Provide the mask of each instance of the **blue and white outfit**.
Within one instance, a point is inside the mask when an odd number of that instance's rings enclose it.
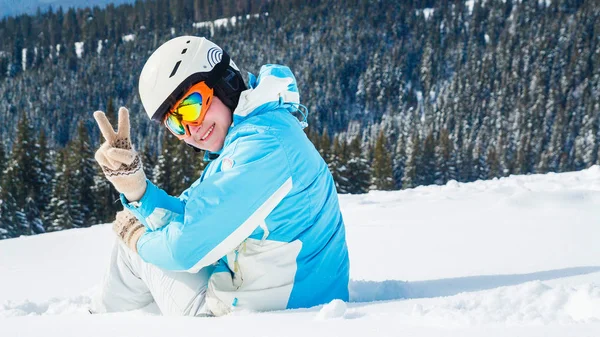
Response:
[[[203,303],[200,298],[193,306],[206,313],[219,316],[239,308],[262,311],[316,306],[337,299],[348,301],[349,263],[344,226],[334,182],[326,164],[302,130],[303,124],[292,114],[298,112],[299,98],[296,81],[288,67],[267,64],[261,68],[258,78],[250,75],[250,88],[242,93],[223,147],[217,158],[210,162],[200,179],[178,197],[173,197],[149,182],[144,196],[137,202],[129,203],[122,197],[123,204],[148,228],[137,244],[138,253],[143,261],[166,271],[180,271],[203,274],[208,280]]]

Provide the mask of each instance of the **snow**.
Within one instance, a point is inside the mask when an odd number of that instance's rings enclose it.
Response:
[[[22,70],[24,71],[26,70],[27,62],[27,48],[23,48],[22,51]]]
[[[464,2],[466,3],[465,4],[469,11],[469,13],[472,13],[473,12],[473,8],[476,0],[468,0]]]
[[[424,18],[427,20],[433,15],[434,9],[435,8],[423,8],[422,11]]]
[[[331,302],[323,306],[316,316],[316,320],[323,320],[337,318],[343,318],[347,311],[347,306],[346,302],[338,299]]]
[[[227,27],[228,23],[235,18],[233,17],[231,18],[226,18],[218,19],[213,21],[215,27]]]
[[[159,317],[155,305],[132,312],[90,316],[85,310],[107,264],[114,236],[109,224],[35,236],[0,241],[0,336],[189,336],[222,334],[226,328],[229,335],[242,334],[249,336],[427,336],[598,336],[600,332],[600,234],[600,167],[595,166],[582,172],[520,176],[469,183],[450,182],[444,186],[430,186],[391,192],[374,191],[364,195],[341,195],[340,201],[346,225],[351,264],[351,300],[348,304],[338,300],[315,308],[264,313],[238,312],[219,318]]]
[[[215,28],[228,27],[228,25],[235,26],[238,20],[240,20],[243,18],[240,16],[234,16],[227,18],[222,18],[211,21],[198,22],[192,23],[193,28],[199,29],[200,28],[209,28],[213,37]],[[259,16],[268,16],[268,12],[265,12],[261,14],[247,14],[245,19],[256,19],[261,17]]]
[[[102,42],[102,40],[98,40],[97,47],[97,54],[100,55],[103,47]]]
[[[246,17],[247,20],[251,18],[254,18],[255,19],[260,17],[260,14],[247,14]],[[264,12],[263,14],[264,16],[268,16],[268,12]]]
[[[83,53],[84,47],[84,42],[75,42],[75,50],[77,57],[77,58],[81,58]]]
[[[124,42],[131,42],[135,40],[135,34],[129,34],[124,36],[123,35],[122,40]]]

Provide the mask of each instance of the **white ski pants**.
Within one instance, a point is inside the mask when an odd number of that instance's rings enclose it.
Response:
[[[176,316],[206,316],[205,304],[205,295],[211,271],[208,267],[201,270],[197,273],[177,272],[163,270],[142,260],[139,255],[129,249],[120,240],[116,240],[112,253],[109,267],[99,288],[92,300],[91,311],[97,313],[119,312],[139,309],[155,302],[163,315]]]

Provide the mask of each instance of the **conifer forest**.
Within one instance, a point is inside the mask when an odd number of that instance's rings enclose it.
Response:
[[[182,35],[205,36],[227,50],[247,80],[247,71],[256,74],[262,64],[273,63],[289,65],[298,80],[302,104],[309,110],[307,134],[329,166],[340,193],[365,193],[371,190],[394,190],[452,181],[465,182],[513,175],[581,170],[599,163],[600,113],[600,2],[592,0],[412,0],[245,0],[139,0],[132,4],[78,9],[53,8],[48,11],[3,18],[0,22],[0,239],[109,222],[122,207],[119,198],[94,159],[94,153],[103,140],[91,113],[103,109],[114,123],[119,106],[130,108],[133,143],[142,154],[147,178],[176,196],[200,176],[204,166],[203,154],[194,152],[148,119],[139,100],[137,85],[140,71],[152,51],[171,38]]]

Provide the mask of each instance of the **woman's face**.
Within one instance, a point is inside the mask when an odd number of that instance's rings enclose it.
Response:
[[[200,126],[189,126],[191,136],[184,139],[185,142],[195,147],[203,150],[207,150],[211,152],[216,152],[222,149],[224,141],[232,122],[232,114],[230,109],[217,97],[213,96],[210,106],[206,113],[204,120]]]

